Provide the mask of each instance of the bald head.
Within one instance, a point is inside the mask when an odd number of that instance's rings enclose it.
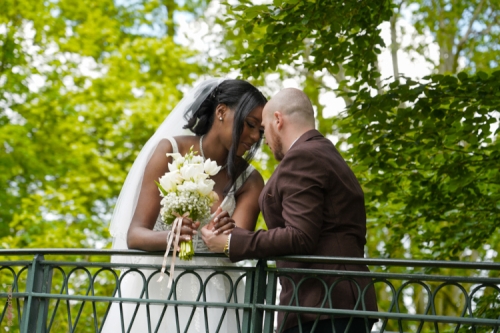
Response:
[[[311,102],[305,93],[299,89],[291,88],[287,88],[282,90],[270,99],[266,106],[266,110],[269,115],[271,115],[276,111],[280,111],[283,115],[288,116],[293,123],[310,126],[314,127],[315,123],[314,118],[314,111]]]

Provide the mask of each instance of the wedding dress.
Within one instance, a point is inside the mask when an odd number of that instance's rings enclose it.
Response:
[[[122,273],[121,292],[121,298],[163,299],[183,301],[194,301],[224,303],[242,303],[244,299],[244,283],[240,273],[225,271],[203,270],[196,270],[190,271],[188,267],[179,269],[179,265],[188,266],[236,266],[226,258],[213,258],[199,257],[195,255],[191,261],[176,261],[175,283],[170,291],[167,287],[168,277],[161,282],[157,282],[159,275],[159,270],[141,270],[143,276],[138,272]],[[241,328],[242,316],[242,310],[215,308],[208,308],[188,306],[162,305],[149,305],[149,309],[144,305],[138,306],[132,303],[121,303],[122,314],[119,303],[113,303],[103,328],[102,332],[120,332],[123,327],[125,332],[139,333],[146,332],[185,332],[192,333],[211,332],[230,333],[239,331],[237,325]],[[232,215],[236,207],[235,194],[255,168],[250,165],[240,176],[232,189],[223,200],[221,204],[222,209]],[[196,253],[209,252],[199,233],[193,237],[193,246]],[[161,231],[170,229],[172,225],[166,225],[159,214],[153,230]],[[174,138],[168,138],[171,142],[174,154],[178,152],[177,144]],[[207,224],[214,216],[201,222],[200,228]],[[141,295],[143,288],[148,285],[148,294]],[[156,258],[156,264],[161,265],[163,258]],[[137,307],[138,313],[134,316]],[[146,312],[149,311],[149,320]]]
[[[241,274],[236,273],[235,266],[226,258],[204,258],[195,255],[191,261],[177,260],[174,275],[175,279],[171,289],[167,289],[168,277],[164,278],[162,282],[158,282],[159,270],[147,269],[135,270],[123,269],[120,276],[121,284],[115,297],[128,298],[140,298],[144,299],[213,302],[225,304],[244,301],[244,283]],[[105,319],[101,333],[130,332],[134,333],[153,332],[186,332],[190,333],[207,332],[233,333],[238,331],[237,324],[241,326],[242,318],[241,310],[227,309],[213,307],[209,308],[177,305],[154,304],[118,302],[112,302],[109,313]],[[112,248],[116,250],[127,250],[127,232],[136,207],[145,169],[147,164],[158,144],[166,135],[170,137],[194,134],[182,128],[186,124],[190,113],[196,111],[209,94],[221,83],[224,79],[209,79],[202,82],[185,94],[183,98],[144,146],[135,161],[127,176],[117,201],[109,229],[113,239]],[[163,258],[148,256],[126,256],[114,255],[110,261],[114,263],[119,263],[126,267],[130,264],[161,265]],[[232,215],[236,206],[234,194],[254,169],[250,166],[238,179],[233,188],[223,200],[221,207]],[[198,233],[193,239],[196,253],[209,252]],[[166,230],[166,226],[158,219],[153,230]],[[216,267],[213,269],[190,269],[192,265]],[[145,285],[148,291],[141,294]],[[174,146],[176,140],[171,140]],[[210,220],[201,222],[205,224]]]

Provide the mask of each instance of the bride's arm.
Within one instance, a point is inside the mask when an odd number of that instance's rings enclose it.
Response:
[[[258,171],[254,170],[236,194],[236,206],[232,218],[237,226],[252,231],[254,231],[257,219],[260,211],[258,199],[264,186],[264,182],[262,177]]]
[[[165,155],[172,152],[172,147],[169,140],[163,139],[158,145],[146,167],[135,212],[130,225],[127,236],[127,242],[129,249],[137,249],[149,251],[161,251],[166,249],[167,243],[166,239],[168,234],[168,231],[153,231],[154,226],[160,211],[160,205],[161,199],[158,188],[155,182],[168,171],[168,162],[172,160]],[[190,219],[184,219],[183,222],[181,240],[188,240],[192,232],[190,227],[194,227]]]
[[[210,230],[206,227],[202,228],[201,233],[203,240],[208,247],[210,251],[217,253],[222,252],[229,236],[227,235],[219,235],[215,232],[218,228],[220,231],[231,230],[234,222],[238,227],[246,229],[250,231],[254,231],[256,223],[260,210],[258,202],[258,199],[263,188],[264,184],[262,177],[257,171],[253,171],[253,172],[237,193],[236,200],[236,208],[231,218],[227,217],[227,213],[223,213],[219,216],[226,216],[221,221],[215,222],[214,229]],[[230,229],[225,228],[230,225]]]

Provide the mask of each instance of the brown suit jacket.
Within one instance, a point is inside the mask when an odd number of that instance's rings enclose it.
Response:
[[[233,262],[246,259],[286,255],[301,255],[355,257],[360,258],[364,257],[364,250],[366,230],[366,218],[363,193],[358,181],[349,167],[331,142],[314,129],[303,134],[288,151],[262,191],[259,200],[260,207],[269,230],[252,232],[236,227],[232,233],[230,247],[230,258]],[[300,287],[298,301],[293,298],[293,285],[288,278],[280,277],[281,288],[280,305],[297,305],[320,308],[325,292],[323,285],[317,280],[309,279]],[[358,294],[355,283],[345,281],[338,284],[331,293],[332,301],[331,307],[342,309],[354,309]],[[353,265],[297,263],[278,261],[276,267],[368,271],[366,266]],[[366,310],[377,311],[375,292],[371,285],[365,298]],[[297,314],[290,313],[286,319],[284,329],[298,325]],[[316,319],[316,315],[300,314],[301,323]],[[356,279],[362,290],[369,283],[371,279]],[[328,287],[338,278],[334,276],[325,276]],[[278,329],[284,318],[284,313],[278,313]],[[302,276],[295,273],[292,277],[296,285]],[[330,307],[328,302],[323,307]],[[362,309],[360,304],[357,309]]]

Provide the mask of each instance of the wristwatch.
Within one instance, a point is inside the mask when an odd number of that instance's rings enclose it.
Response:
[[[228,237],[225,245],[223,251],[226,256],[229,257],[229,246],[231,235],[231,233]]]

